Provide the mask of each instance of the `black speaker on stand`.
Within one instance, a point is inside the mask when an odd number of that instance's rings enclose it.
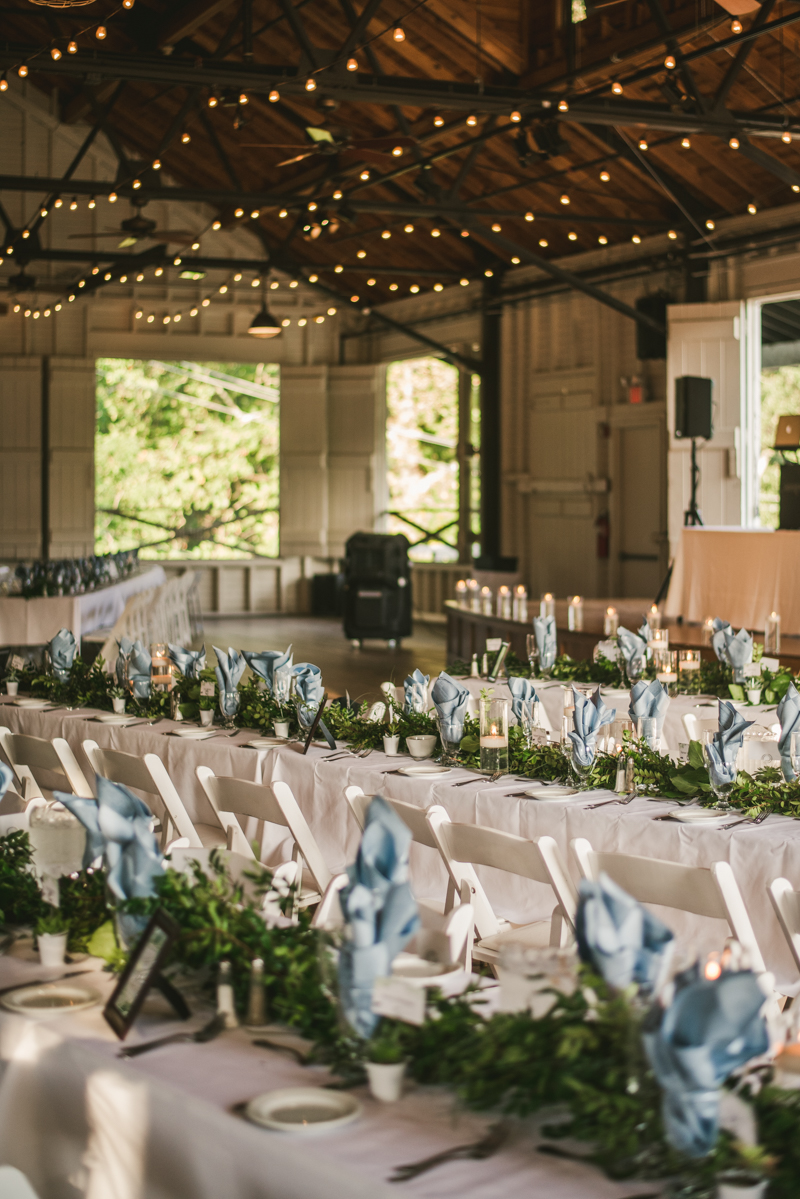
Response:
[[[699,437],[708,442],[713,438],[712,409],[713,382],[710,378],[683,376],[675,379],[675,439],[691,438],[691,490],[689,507],[684,514],[684,526],[702,526],[704,522],[697,504],[697,497],[699,478],[699,467],[697,463],[696,441]]]

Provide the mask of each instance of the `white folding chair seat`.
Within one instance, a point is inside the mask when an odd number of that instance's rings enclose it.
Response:
[[[800,892],[793,889],[791,883],[786,878],[778,877],[768,887],[768,893],[784,936],[796,966],[800,972]]]
[[[265,823],[287,828],[293,839],[292,860],[305,865],[311,876],[311,886],[300,885],[297,903],[301,907],[319,903],[332,877],[319,848],[288,784],[280,780],[267,785],[229,777],[217,777],[209,767],[196,767],[196,774],[221,822],[227,829],[227,847],[254,861],[256,857],[242,827],[241,819],[254,819],[258,826],[257,832],[258,860],[262,858],[262,847]]]
[[[595,882],[603,872],[640,903],[660,906],[696,915],[723,920],[727,923],[732,935],[747,953],[753,970],[757,973],[765,972],[764,961],[744,901],[730,865],[727,861],[714,862],[709,868],[693,866],[624,853],[595,851],[587,839],[579,838],[570,842],[582,876]]]
[[[143,758],[118,750],[101,748],[95,741],[88,739],[81,744],[96,775],[141,792],[146,803],[160,823],[161,850],[165,850],[179,837],[190,847],[223,847],[227,845],[227,830],[220,820],[212,824],[193,822],[161,759],[153,753],[146,754]]]
[[[694,713],[686,713],[682,715],[682,721],[686,735],[690,741],[702,741],[702,736],[703,732],[716,732],[719,727],[719,723],[718,716],[708,717],[701,717]]]
[[[476,959],[492,964],[496,962],[503,942],[510,939],[536,948],[563,944],[574,931],[577,895],[555,841],[547,836],[534,841],[498,830],[470,824],[452,822],[443,807],[435,805],[427,810],[427,820],[449,875],[462,902],[468,902],[473,906],[476,937],[473,954]],[[475,865],[494,868],[550,886],[557,904],[549,921],[537,921],[522,925],[514,925],[496,916],[475,870]]]
[[[86,798],[93,798],[93,793],[67,741],[61,737],[50,740],[29,735],[12,733],[8,728],[0,726],[0,745],[14,773],[16,780],[25,799],[53,799],[53,790],[62,790]],[[55,786],[47,786],[45,775],[54,776]]]

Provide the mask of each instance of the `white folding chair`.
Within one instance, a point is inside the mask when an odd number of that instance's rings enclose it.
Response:
[[[54,790],[63,790],[85,798],[93,798],[93,793],[67,741],[61,737],[50,740],[29,735],[12,733],[8,728],[0,726],[0,744],[26,800],[33,799],[51,799]],[[46,785],[46,781],[36,777],[43,774],[55,776],[56,785],[52,788]]]
[[[254,859],[255,855],[248,841],[239,818],[256,820],[258,826],[256,839],[259,861],[262,855],[262,844],[265,823],[277,825],[288,829],[294,841],[292,860],[305,863],[312,877],[313,888],[299,887],[298,905],[302,907],[318,903],[331,880],[331,875],[308,825],[288,784],[279,780],[267,785],[229,777],[217,777],[209,767],[196,767],[196,774],[221,822],[226,827],[228,848]]]
[[[161,847],[164,851],[179,837],[191,848],[227,846],[227,830],[220,820],[212,824],[196,823],[192,821],[161,759],[151,752],[143,757],[117,750],[101,748],[94,740],[86,739],[82,746],[95,774],[143,793],[145,801],[161,824]]]
[[[725,861],[714,862],[709,868],[685,865],[642,856],[615,852],[594,851],[588,840],[581,838],[572,841],[571,846],[583,878],[596,881],[603,872],[640,903],[661,906],[692,914],[726,921],[732,935],[747,953],[753,972],[764,973],[765,965],[745,904],[729,863]]]
[[[553,837],[543,837],[535,841],[497,830],[470,824],[453,822],[443,807],[434,804],[425,815],[449,875],[463,902],[473,905],[476,936],[473,957],[491,964],[496,963],[503,940],[511,940],[535,947],[563,944],[574,931],[577,894]],[[557,903],[550,920],[516,926],[496,916],[475,870],[475,865],[490,867],[548,885],[552,890]]]
[[[37,1193],[33,1188],[26,1176],[18,1169],[8,1165],[0,1166],[0,1199],[38,1199]]]
[[[798,970],[800,972],[800,892],[793,889],[790,882],[786,878],[778,877],[768,887],[768,892],[780,926]]]
[[[426,810],[413,804],[383,796],[385,800],[410,829],[413,841],[439,853],[439,847],[426,818]],[[350,785],[345,790],[345,796],[358,826],[363,831],[366,821],[366,812],[374,795],[366,794],[358,785]],[[453,879],[448,875],[447,889],[443,910],[448,913],[453,907],[455,899],[455,885]]]
[[[717,731],[719,727],[718,716],[708,717],[701,717],[694,713],[686,713],[682,715],[682,722],[689,741],[701,741],[703,732]]]
[[[223,848],[211,847],[189,847],[180,845],[172,848],[170,864],[173,869],[190,875],[196,863],[207,878],[214,878],[216,873],[211,864],[211,854],[214,853],[220,864],[226,869],[234,883],[241,885],[244,895],[264,912],[276,918],[280,916],[279,902],[289,892],[289,888],[299,883],[301,873],[299,863],[292,861],[283,863],[272,871],[272,889],[264,895],[259,895],[254,882],[248,875],[253,869],[253,858]]]

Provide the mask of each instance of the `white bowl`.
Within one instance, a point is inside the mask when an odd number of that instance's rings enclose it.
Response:
[[[432,734],[430,735],[412,735],[406,739],[407,747],[412,758],[419,759],[423,759],[431,756],[437,743],[437,736]]]

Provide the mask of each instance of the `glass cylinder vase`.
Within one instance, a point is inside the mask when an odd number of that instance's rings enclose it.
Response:
[[[492,773],[508,771],[509,717],[509,700],[488,697],[479,699],[480,728],[480,769]]]

